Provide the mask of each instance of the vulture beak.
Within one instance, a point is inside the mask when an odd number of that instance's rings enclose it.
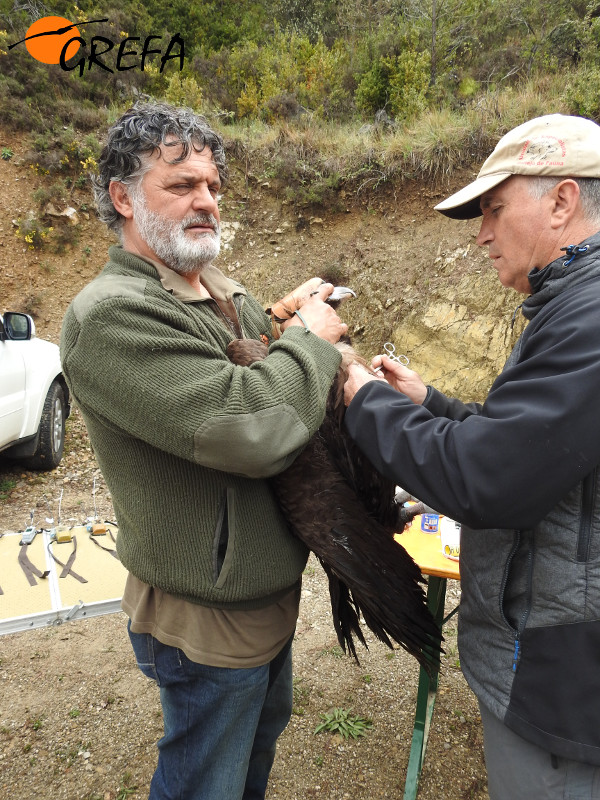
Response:
[[[347,287],[341,286],[335,286],[333,291],[327,299],[327,303],[341,301],[346,299],[349,297],[356,297],[356,293],[351,289]]]

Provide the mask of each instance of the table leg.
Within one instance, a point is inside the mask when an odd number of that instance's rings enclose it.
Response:
[[[418,785],[426,750],[431,720],[432,719],[438,684],[439,673],[436,671],[430,676],[421,666],[419,674],[419,679],[415,717],[412,740],[405,785],[404,800],[416,800]],[[436,623],[441,629],[443,621],[447,579],[429,575],[427,593],[427,603]]]

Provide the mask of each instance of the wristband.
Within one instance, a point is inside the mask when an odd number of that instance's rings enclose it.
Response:
[[[307,333],[309,333],[310,329],[308,325],[300,312],[301,311],[295,310],[295,314],[299,319],[304,327]]]

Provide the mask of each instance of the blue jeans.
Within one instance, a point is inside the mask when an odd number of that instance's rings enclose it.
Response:
[[[164,722],[164,735],[158,742],[159,754],[158,765],[151,782],[149,800],[263,800],[276,749],[276,742],[291,717],[293,691],[291,649],[292,637],[276,657],[264,666],[245,669],[235,669],[206,666],[189,660],[181,650],[162,644],[149,634],[139,634],[128,631],[140,670],[159,685]]]

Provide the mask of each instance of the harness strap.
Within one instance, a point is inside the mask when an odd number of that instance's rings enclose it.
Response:
[[[83,584],[89,582],[73,570],[72,567],[76,557],[77,545],[77,539],[74,535],[72,539],[73,543],[73,549],[66,564],[65,564],[56,557],[52,551],[51,547],[52,541],[48,545],[48,550],[51,556],[56,563],[63,568],[63,569],[59,577],[64,578],[70,575]]]
[[[109,553],[115,558],[119,560],[116,550],[112,548],[106,547],[100,544],[96,537],[91,534],[90,533],[89,538],[96,546],[105,551]],[[114,537],[110,531],[108,531],[109,534],[114,543],[115,541]]]
[[[40,571],[30,560],[27,554],[27,549],[29,545],[25,544],[20,546],[19,550],[18,561],[31,587],[32,586],[36,586],[37,582],[35,578],[45,579],[49,575],[49,571]]]

